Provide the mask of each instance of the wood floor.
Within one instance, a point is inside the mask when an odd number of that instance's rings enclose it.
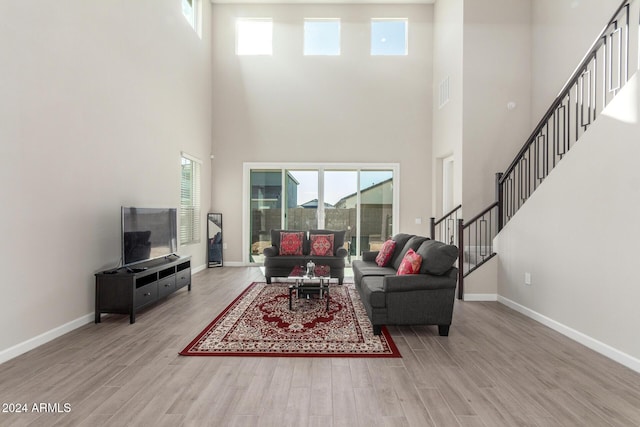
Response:
[[[180,290],[164,301],[138,314],[136,324],[128,325],[128,316],[105,316],[99,325],[89,324],[0,366],[0,404],[27,404],[29,413],[14,414],[0,413],[0,426],[250,426],[530,426],[640,426],[640,375],[497,303],[457,302],[449,338],[438,336],[436,327],[389,327],[403,357],[399,359],[317,358],[182,357],[177,354],[252,281],[264,280],[258,268],[226,268],[209,269],[193,276],[193,291]],[[33,403],[59,404],[59,413],[33,413]]]

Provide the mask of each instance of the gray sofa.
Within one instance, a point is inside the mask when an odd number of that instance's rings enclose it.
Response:
[[[391,238],[397,243],[389,264],[383,267],[378,266],[375,261],[378,252],[364,252],[361,260],[352,261],[355,284],[373,326],[374,334],[380,335],[382,325],[438,325],[439,335],[448,336],[452,318],[458,269],[453,265],[458,255],[457,247],[423,237],[406,234],[399,234]],[[402,260],[410,248],[423,257],[419,274],[396,275]]]
[[[345,261],[348,251],[344,247],[344,241],[345,231],[321,230],[310,230],[308,233],[304,231],[303,251],[303,255],[299,256],[291,255],[279,255],[280,237],[280,232],[290,232],[298,230],[286,230],[276,229],[271,231],[271,246],[264,248],[263,253],[265,257],[264,261],[266,282],[270,284],[273,277],[288,277],[295,266],[298,265],[304,266],[310,259],[317,265],[329,265],[332,279],[337,277],[339,284],[342,284],[344,277]],[[310,240],[310,236],[316,234],[334,234],[334,246],[333,255],[329,256],[311,256]]]

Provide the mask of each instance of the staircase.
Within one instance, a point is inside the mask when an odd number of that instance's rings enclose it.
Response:
[[[624,0],[586,54],[583,59],[506,170],[495,177],[496,200],[469,221],[460,218],[461,205],[439,219],[431,218],[431,238],[457,245],[459,249],[459,262],[458,298],[462,300],[464,293],[464,278],[494,257],[493,240],[506,223],[512,218],[605,108],[638,69],[640,57],[639,28],[640,21],[639,0]]]

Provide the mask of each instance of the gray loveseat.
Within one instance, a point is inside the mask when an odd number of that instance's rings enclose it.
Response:
[[[448,336],[452,318],[458,270],[453,266],[458,254],[457,247],[423,237],[406,234],[398,234],[392,238],[397,244],[388,265],[383,267],[378,266],[375,260],[378,252],[364,252],[361,260],[352,261],[355,284],[373,326],[374,334],[379,335],[383,325],[437,325],[440,336]],[[405,255],[411,248],[422,257],[422,263],[418,274],[397,275],[397,271]]]
[[[345,264],[345,259],[348,253],[347,249],[344,248],[344,241],[345,231],[321,230],[310,230],[308,233],[303,231],[303,238],[302,255],[280,255],[280,240],[281,232],[297,232],[294,230],[283,230],[277,229],[271,231],[271,246],[264,248],[263,253],[265,257],[264,261],[266,282],[270,284],[273,277],[288,277],[293,269],[296,265],[304,266],[310,259],[317,265],[327,265],[330,267],[331,277],[338,279],[339,284],[343,284]],[[330,256],[312,256],[310,239],[312,235],[326,235],[332,233],[334,241],[333,252]]]

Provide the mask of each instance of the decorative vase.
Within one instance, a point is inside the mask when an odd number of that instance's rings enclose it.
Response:
[[[315,272],[315,264],[311,259],[307,264],[307,276],[312,277],[314,276]]]

